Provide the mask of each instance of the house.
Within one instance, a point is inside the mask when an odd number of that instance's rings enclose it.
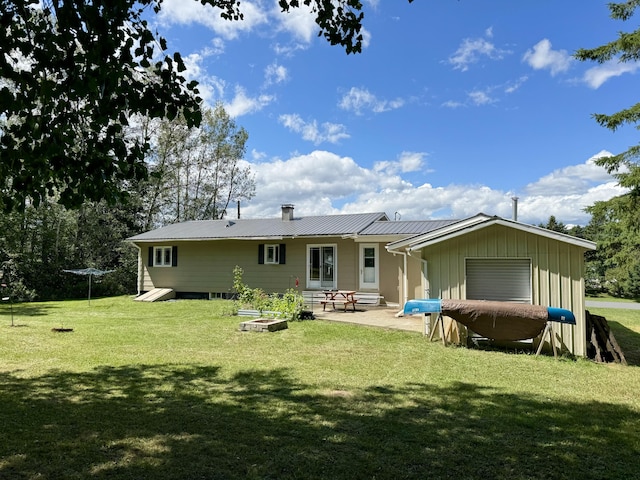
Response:
[[[300,217],[294,215],[293,205],[282,205],[282,218],[193,221],[170,225],[129,238],[139,249],[138,290],[140,294],[160,288],[169,289],[179,297],[202,298],[226,298],[232,291],[234,266],[240,266],[244,272],[243,281],[253,288],[261,287],[268,292],[281,292],[294,287],[303,290],[341,289],[376,293],[384,298],[384,303],[403,305],[408,299],[421,298],[473,299],[512,301],[565,308],[575,312],[577,325],[554,325],[554,333],[564,347],[573,354],[583,356],[586,352],[584,289],[584,252],[596,248],[593,242],[511,220],[480,214],[463,220],[391,221],[384,212],[372,213]],[[456,334],[460,337],[466,332],[459,329]]]
[[[167,289],[179,297],[200,298],[226,298],[232,291],[234,266],[239,266],[244,270],[243,281],[253,288],[262,288],[268,292],[283,292],[294,286],[302,290],[341,289],[377,293],[389,304],[400,303],[399,279],[402,275],[402,257],[384,249],[388,243],[431,231],[452,223],[446,220],[428,221],[390,221],[385,213],[372,213],[300,217],[294,216],[294,206],[288,204],[282,206],[282,218],[260,219],[232,219],[184,222],[170,225],[129,238],[139,249],[138,274],[138,290],[140,294],[156,289]]]
[[[480,214],[419,235],[389,243],[385,250],[405,257],[403,281],[406,298],[431,298],[508,301],[564,308],[572,311],[576,317],[576,325],[553,324],[554,336],[567,351],[578,356],[586,356],[586,329],[584,283],[584,252],[597,248],[593,242],[545,229],[498,217]],[[463,335],[467,332],[454,329],[454,335]]]

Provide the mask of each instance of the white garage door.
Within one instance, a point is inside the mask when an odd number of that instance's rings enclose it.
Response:
[[[531,276],[531,259],[489,259],[483,258],[481,259],[466,259],[466,298],[477,300],[509,301],[513,302],[530,303],[532,299]]]

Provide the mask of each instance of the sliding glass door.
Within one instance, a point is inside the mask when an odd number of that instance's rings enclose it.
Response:
[[[337,258],[335,245],[309,245],[307,251],[307,284],[308,288],[329,289],[333,289],[337,288],[337,279],[336,270]]]

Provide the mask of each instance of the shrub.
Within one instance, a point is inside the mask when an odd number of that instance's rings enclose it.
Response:
[[[268,296],[261,288],[251,288],[242,281],[243,270],[240,266],[235,266],[233,272],[233,286],[238,296],[237,302],[243,307],[254,309],[259,311],[261,315],[265,312],[277,312],[276,316],[293,320],[299,320],[303,305],[303,297],[295,290],[290,288],[283,294],[274,293]]]

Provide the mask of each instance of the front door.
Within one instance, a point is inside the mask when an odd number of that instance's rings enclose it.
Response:
[[[372,289],[376,290],[379,288],[378,245],[376,244],[360,244],[360,253],[359,257],[360,267],[360,289]]]
[[[307,263],[308,267],[307,274],[307,288],[329,289],[333,289],[337,288],[336,278],[337,280],[336,270],[337,258],[335,245],[309,245],[307,252]]]

